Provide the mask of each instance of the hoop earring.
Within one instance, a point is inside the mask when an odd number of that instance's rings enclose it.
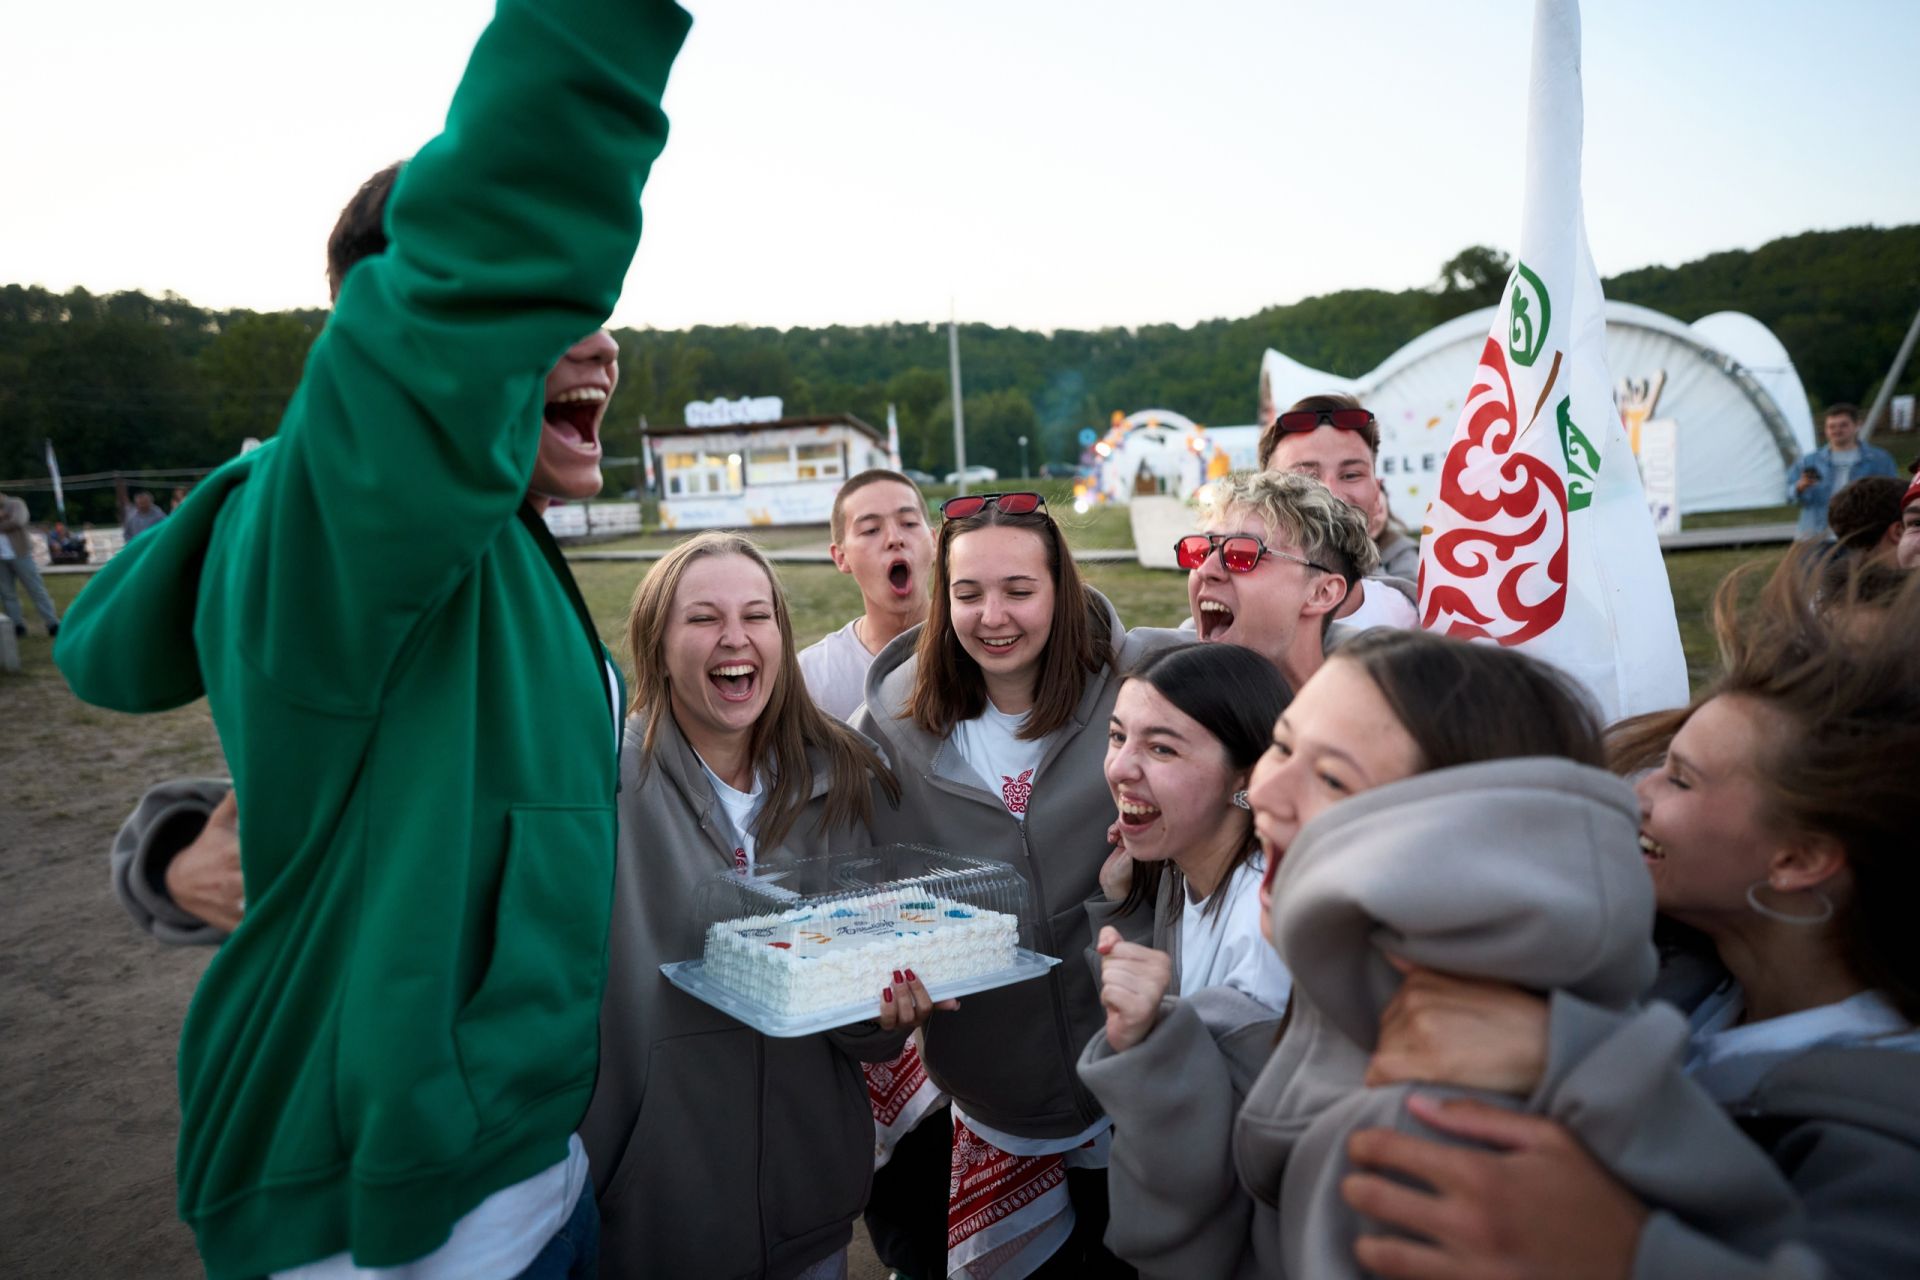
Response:
[[[1745,894],[1748,905],[1754,912],[1767,919],[1784,924],[1801,927],[1813,927],[1827,922],[1834,914],[1834,903],[1825,893],[1817,888],[1809,891],[1819,903],[1818,913],[1807,915],[1793,914],[1765,905],[1759,900],[1757,891],[1769,882],[1761,880],[1749,885]]]
[[[1232,794],[1231,801],[1232,805],[1244,810],[1250,810],[1250,804],[1247,790],[1238,790]]]

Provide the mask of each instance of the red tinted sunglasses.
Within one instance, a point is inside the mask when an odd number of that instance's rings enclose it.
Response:
[[[1036,492],[1018,492],[968,495],[951,498],[942,503],[941,510],[943,518],[950,520],[964,519],[978,514],[991,504],[1007,515],[1021,515],[1030,514],[1045,507],[1045,498]]]
[[[1364,409],[1324,409],[1320,410],[1296,410],[1279,413],[1276,426],[1281,434],[1304,433],[1313,431],[1325,424],[1338,429],[1355,432],[1364,432],[1374,424],[1375,418],[1371,411]]]
[[[1335,572],[1326,567],[1287,552],[1267,548],[1261,538],[1248,534],[1223,535],[1195,533],[1178,539],[1175,544],[1176,560],[1179,567],[1188,570],[1199,569],[1217,549],[1227,570],[1234,573],[1250,573],[1256,568],[1262,558],[1269,555],[1328,573]]]

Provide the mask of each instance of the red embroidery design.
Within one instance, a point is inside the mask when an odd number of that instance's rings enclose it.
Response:
[[[1566,603],[1568,557],[1565,483],[1547,461],[1514,448],[1521,433],[1511,380],[1501,343],[1490,337],[1485,344],[1474,384],[1463,412],[1464,430],[1458,431],[1442,467],[1440,488],[1428,517],[1433,536],[1432,554],[1422,553],[1419,588],[1423,627],[1462,637],[1491,639],[1513,646],[1544,633],[1561,619]]]
[[[1033,788],[1030,781],[1034,773],[1034,769],[1028,769],[1015,778],[1003,775],[1002,799],[1010,813],[1021,814],[1026,812]]]
[[[735,848],[734,855],[735,871],[744,872],[748,870],[748,860],[744,846]]]

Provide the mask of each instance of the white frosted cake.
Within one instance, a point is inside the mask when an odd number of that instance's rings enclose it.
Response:
[[[1013,915],[942,897],[912,884],[859,897],[715,923],[708,929],[703,964],[709,980],[784,1015],[805,1014],[848,1005],[877,1005],[895,970],[911,968],[924,983],[949,982],[1008,968],[1015,963],[1018,922]]]

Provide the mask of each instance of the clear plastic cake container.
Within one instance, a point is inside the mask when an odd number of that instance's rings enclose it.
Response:
[[[673,985],[767,1035],[784,1037],[804,1035],[878,1018],[881,992],[895,969],[912,968],[935,1000],[967,995],[1044,975],[1059,959],[1033,953],[1034,902],[1027,880],[1006,863],[914,845],[891,845],[768,866],[753,873],[719,872],[700,887],[693,905],[704,927],[702,956],[661,966]]]

